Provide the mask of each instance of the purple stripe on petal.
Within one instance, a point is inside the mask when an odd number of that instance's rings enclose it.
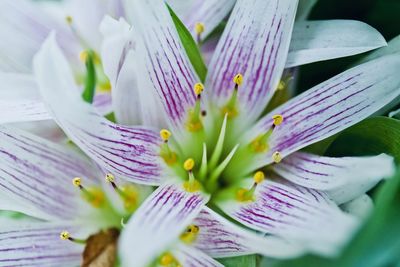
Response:
[[[167,249],[173,241],[177,240],[186,227],[201,210],[208,200],[208,196],[203,195],[201,192],[189,193],[184,190],[182,185],[171,184],[167,184],[160,187],[151,195],[148,198],[133,215],[127,225],[121,237],[120,247],[122,260],[132,267],[139,266],[144,266],[150,262],[158,255]]]
[[[229,21],[214,54],[207,79],[206,88],[212,89],[210,101],[214,101],[216,97],[219,106],[225,104],[232,93],[234,85],[231,79],[238,73],[243,74],[244,81],[239,90],[238,98],[246,118],[255,119],[263,110],[266,104],[272,96],[279,82],[283,71],[288,50],[297,5],[297,1],[289,0],[280,1],[276,0],[258,0],[251,4],[244,0],[239,0],[236,4]]]

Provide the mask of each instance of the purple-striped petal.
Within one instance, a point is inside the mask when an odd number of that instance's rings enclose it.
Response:
[[[0,131],[0,192],[8,201],[1,204],[2,208],[7,209],[11,209],[44,219],[75,219],[79,216],[87,212],[78,191],[71,185],[71,180],[75,177],[83,177],[88,183],[93,182],[96,174],[91,163],[86,158],[67,148],[50,142],[25,132],[8,127],[1,126]]]
[[[208,200],[208,196],[206,196],[200,192],[192,193],[186,192],[181,185],[169,183],[159,187],[139,208],[133,215],[129,221],[122,234],[120,241],[120,255],[122,260],[127,266],[134,267],[140,267],[145,266],[151,262],[157,256],[166,250],[174,241],[178,240],[180,235],[189,224],[201,210]]]
[[[203,252],[190,247],[182,245],[178,245],[171,251],[172,255],[176,258],[180,265],[180,266],[191,267],[223,267],[224,265],[211,258],[211,257],[203,253]]]
[[[195,25],[199,22],[204,24],[205,28],[201,36],[205,37],[210,34],[229,13],[232,9],[236,1],[237,0],[196,0],[190,1],[190,6],[183,9],[179,5],[189,5],[181,1],[168,1],[171,5],[174,10],[177,10],[178,15],[182,21],[192,34],[195,39],[197,36],[195,29]]]
[[[84,102],[79,95],[72,75],[67,62],[57,45],[53,34],[45,43],[35,59],[34,67],[43,98],[57,122],[70,138],[99,165],[108,171],[130,179],[133,182],[152,185],[159,184],[162,179],[161,175],[161,166],[159,158],[159,145],[161,141],[156,131],[142,127],[125,127],[112,123],[95,112],[92,106]]]
[[[138,33],[142,41],[141,45],[138,48],[138,59],[143,61],[140,67],[142,74],[138,77],[143,83],[150,82],[156,91],[163,104],[164,109],[173,126],[180,127],[187,114],[187,109],[194,106],[195,98],[193,87],[199,80],[192,67],[188,59],[164,1],[160,0],[138,0],[136,1],[131,1],[134,6],[130,10],[137,26]]]
[[[232,81],[233,77],[239,73],[243,74],[243,84],[239,87],[238,99],[241,105],[241,114],[246,117],[246,121],[252,121],[262,112],[277,87],[283,71],[288,51],[297,4],[297,0],[256,0],[250,4],[245,0],[238,0],[212,59],[207,79],[206,86],[211,92],[211,101],[217,101],[219,105],[225,104],[233,92],[234,85]]]
[[[304,251],[300,246],[297,246],[277,237],[271,236],[262,236],[251,231],[247,230],[232,223],[207,207],[204,207],[203,209],[193,222],[193,224],[199,227],[199,232],[197,238],[191,245],[214,258],[229,257],[252,254],[261,254],[265,256],[276,258],[288,258],[298,256]]]
[[[25,266],[38,267],[49,266],[68,267],[80,265],[84,246],[67,241],[60,240],[60,233],[63,231],[68,231],[72,234],[85,238],[88,234],[81,225],[75,225],[72,222],[68,223],[43,223],[19,224],[10,226],[0,225],[0,267],[21,266]]]
[[[395,169],[393,158],[387,155],[383,154],[377,156],[365,157],[352,157],[334,158],[319,156],[301,152],[297,152],[285,158],[282,162],[273,166],[273,170],[287,180],[305,187],[321,190],[337,190],[343,188],[349,188],[355,198],[366,191],[358,193],[365,183],[369,188],[379,182],[382,178],[391,176]],[[359,189],[349,187],[353,184],[360,187]]]
[[[366,218],[372,213],[374,209],[374,205],[373,201],[370,196],[366,195],[368,194],[363,194],[352,200],[348,202],[347,202],[340,206],[342,210],[357,217],[361,219],[365,219]]]
[[[0,82],[1,86],[0,91],[0,123],[8,123],[29,121],[48,120],[51,118],[41,98],[36,84],[32,76],[12,73],[0,73]]]
[[[269,150],[265,157],[256,164],[261,165],[272,163],[271,155],[278,150],[283,157],[308,145],[324,139],[337,133],[368,117],[389,103],[400,94],[400,77],[397,71],[400,67],[400,56],[393,55],[380,58],[358,66],[342,73],[314,87],[274,110],[258,122],[248,133],[241,142],[249,142],[259,135],[269,131],[273,123],[272,116],[280,113],[283,117],[283,123],[275,128],[269,140]]]
[[[327,203],[327,199],[323,192],[313,191],[310,189],[304,190],[300,187],[273,181],[267,180],[257,186],[255,193],[255,200],[251,202],[240,202],[236,200],[226,201],[218,204],[222,210],[241,223],[253,229],[267,233],[273,234],[289,240],[301,242],[302,246],[306,249],[329,255],[336,253],[341,246],[350,238],[357,225],[355,219],[341,212],[336,206],[331,203]],[[249,179],[249,187],[253,181]]]
[[[349,56],[369,51],[387,45],[385,39],[377,30],[362,22],[349,20],[326,20],[324,21],[304,21],[295,23],[288,56],[286,63],[286,68],[298,66],[314,62]]]

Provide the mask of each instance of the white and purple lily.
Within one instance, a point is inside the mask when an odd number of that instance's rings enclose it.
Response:
[[[364,193],[393,171],[392,157],[386,155],[358,158],[329,158],[296,151],[339,132],[365,118],[389,103],[400,94],[400,81],[396,73],[400,60],[397,55],[382,57],[349,70],[311,89],[268,114],[262,117],[263,109],[271,98],[277,87],[286,64],[297,3],[293,1],[256,1],[250,6],[246,0],[237,2],[212,59],[207,79],[202,85],[187,58],[167,9],[162,1],[134,1],[135,7],[132,12],[139,37],[136,58],[143,72],[138,77],[138,90],[144,94],[153,88],[159,97],[170,130],[155,130],[145,127],[126,127],[110,123],[95,112],[89,104],[83,102],[77,92],[73,74],[53,35],[44,44],[35,61],[35,73],[44,100],[56,121],[70,138],[77,145],[103,169],[119,178],[141,184],[159,186],[132,216],[121,235],[119,253],[125,266],[146,266],[159,257],[159,264],[176,264],[185,262],[181,255],[204,255],[199,252],[191,253],[191,248],[176,243],[180,241],[201,249],[215,257],[238,255],[254,252],[277,257],[286,251],[291,256],[299,252],[297,246],[301,244],[301,249],[329,255],[335,254],[357,226],[357,219],[342,212],[336,205],[353,199]],[[222,217],[205,206],[220,208],[222,212],[251,229],[267,234],[264,240],[270,245],[254,246],[261,238],[250,231],[231,224],[227,236],[218,237],[206,226],[215,225],[205,218],[209,214]],[[240,246],[238,240],[258,239]],[[229,224],[221,218],[214,223],[225,225]],[[293,249],[280,250],[283,245]],[[213,261],[208,266],[218,265]],[[177,253],[175,246],[182,249]]]

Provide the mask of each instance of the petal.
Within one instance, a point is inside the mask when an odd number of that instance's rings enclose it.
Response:
[[[264,165],[272,162],[271,156],[275,151],[279,151],[283,157],[308,145],[324,139],[341,131],[366,118],[389,103],[400,94],[400,78],[396,70],[400,67],[400,56],[388,56],[365,63],[342,73],[310,89],[276,109],[259,121],[255,127],[249,131],[241,143],[249,142],[259,135],[268,131],[272,125],[272,115],[281,114],[284,118],[283,123],[275,128],[269,140],[270,149],[265,157],[254,165]]]
[[[0,89],[0,123],[6,123],[30,121],[47,120],[51,119],[51,117],[47,111],[45,106],[41,99],[37,86],[33,78],[29,75],[25,75],[0,72],[0,84],[3,86]]]
[[[250,4],[245,0],[239,0],[236,4],[210,64],[209,74],[207,78],[206,86],[211,92],[211,101],[217,101],[218,106],[225,104],[232,93],[234,85],[231,79],[240,72],[244,77],[243,84],[239,87],[238,99],[241,105],[239,109],[246,109],[241,114],[246,117],[246,121],[252,121],[263,111],[278,84],[282,74],[287,55],[298,0],[258,0]]]
[[[288,57],[286,63],[286,68],[302,65],[314,62],[349,56],[369,51],[387,45],[385,39],[377,30],[362,22],[349,20],[327,20],[325,21],[308,21],[296,22],[294,28],[290,45]]]
[[[161,167],[159,158],[159,146],[161,139],[155,131],[141,127],[125,127],[112,123],[95,112],[92,106],[84,102],[79,94],[67,62],[57,45],[53,35],[51,35],[35,58],[34,67],[43,98],[59,125],[73,141],[97,163],[108,171],[127,178],[134,182],[146,184],[159,184],[162,178],[160,177]]]
[[[221,267],[225,266],[223,265],[202,252],[193,248],[187,246],[181,245],[177,245],[175,249],[172,250],[172,253],[176,258],[181,265],[181,266],[190,267]]]
[[[88,160],[73,151],[22,131],[8,127],[0,126],[0,141],[0,190],[3,197],[7,199],[7,203],[2,202],[2,208],[15,210],[26,214],[45,219],[74,219],[88,211],[82,205],[78,190],[72,186],[71,181],[74,177],[82,177],[86,180],[94,182],[93,180],[95,173],[91,164]],[[77,209],[78,206],[83,208]]]
[[[383,177],[390,177],[393,173],[395,169],[393,158],[387,155],[383,154],[377,156],[365,157],[350,157],[334,158],[319,156],[301,152],[296,152],[287,157],[281,162],[273,166],[274,171],[287,180],[305,187],[321,190],[336,190],[340,188],[348,188],[350,193],[351,189],[356,195],[359,190],[354,191],[355,188],[349,188],[352,184],[355,184],[361,187],[365,183],[369,181],[375,184],[380,181]]]
[[[255,194],[255,201],[246,203],[233,200],[219,203],[220,208],[234,219],[247,226],[253,229],[267,233],[273,234],[292,241],[300,242],[304,248],[323,254],[331,255],[336,253],[340,248],[351,236],[357,224],[353,218],[342,213],[336,206],[326,203],[326,198],[316,197],[321,192],[312,192],[312,190],[299,190],[299,187],[295,187],[277,182],[267,180],[257,186]],[[249,180],[249,187],[253,181]]]
[[[60,24],[50,16],[44,12],[33,2],[26,0],[22,0],[17,3],[12,0],[2,0],[0,3],[0,38],[2,41],[0,44],[0,70],[8,71],[23,72],[27,73],[31,72],[32,63],[32,59],[34,55],[40,47],[40,46],[52,29],[56,30],[59,34],[59,40],[63,48],[71,58],[75,58],[79,51],[79,47],[75,38],[67,27],[66,22],[65,25]]]
[[[182,1],[168,1],[171,5],[174,10],[177,5],[178,14],[178,15],[182,21],[192,34],[195,39],[197,36],[195,29],[195,25],[199,22],[203,23],[205,27],[204,31],[201,35],[203,38],[209,35],[227,16],[232,9],[235,3],[235,0],[192,0],[194,1],[187,1],[190,2],[190,7],[183,10],[178,5],[187,5],[182,3]]]
[[[70,242],[61,240],[59,236],[62,231],[67,230],[72,233],[77,234],[87,235],[86,231],[82,229],[82,225],[74,225],[71,223],[66,222],[64,223],[40,223],[20,224],[9,226],[2,225],[0,228],[0,266],[35,266],[39,267],[46,266],[54,266],[67,267],[80,265],[84,246]]]
[[[342,210],[357,217],[361,219],[365,219],[372,213],[374,206],[374,204],[371,198],[366,194],[364,194],[352,200],[341,205]]]
[[[192,223],[200,228],[199,233],[195,241],[191,245],[214,258],[229,257],[252,254],[261,254],[268,257],[279,258],[286,258],[299,256],[303,252],[302,248],[277,237],[271,236],[262,236],[251,231],[247,230],[232,223],[212,210],[206,207],[204,208]]]
[[[129,221],[122,234],[120,241],[120,254],[122,261],[127,266],[133,267],[138,266],[138,267],[145,266],[151,262],[157,256],[166,250],[179,236],[194,218],[201,210],[209,198],[201,193],[189,193],[185,191],[182,186],[170,183],[159,187],[139,208],[133,215]]]
[[[393,54],[400,53],[400,35],[396,37],[389,41],[387,46],[375,51],[371,53],[367,56],[363,58],[361,62],[366,62],[371,60],[376,59],[380,57]]]
[[[187,109],[194,106],[195,98],[193,87],[199,80],[192,67],[188,59],[185,51],[181,43],[170,15],[164,2],[160,0],[136,0],[131,3],[136,6],[130,10],[133,12],[139,35],[142,41],[138,48],[138,60],[141,60],[139,67],[144,72],[138,78],[148,82],[150,80],[162,103],[166,114],[171,122],[171,126],[181,127],[183,119],[186,119]]]

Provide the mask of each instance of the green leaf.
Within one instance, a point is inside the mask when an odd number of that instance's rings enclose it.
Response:
[[[325,154],[332,156],[351,156],[374,155],[381,153],[385,153],[391,155],[395,158],[396,163],[400,163],[400,121],[391,118],[383,117],[373,117],[365,120],[345,130],[337,136],[335,140],[330,144]]]
[[[171,7],[167,5],[171,16],[176,28],[181,41],[189,59],[194,69],[202,82],[204,83],[207,73],[207,68],[204,62],[199,49],[197,45],[189,31],[182,22],[177,16],[174,12]]]
[[[93,102],[94,94],[95,94],[96,82],[96,71],[94,62],[95,58],[95,53],[92,51],[87,51],[87,56],[85,64],[86,66],[87,73],[86,73],[84,90],[82,94],[82,97],[86,102],[91,103]]]
[[[241,266],[250,267],[256,267],[257,265],[257,256],[255,255],[246,255],[248,256],[243,256],[227,258],[218,259],[224,266],[229,267],[243,267]]]

